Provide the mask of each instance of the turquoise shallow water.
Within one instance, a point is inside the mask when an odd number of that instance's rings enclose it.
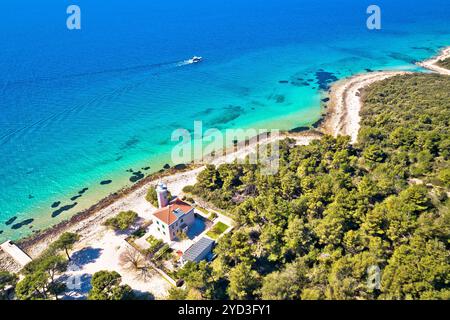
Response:
[[[343,78],[356,73],[382,69],[418,70],[413,63],[435,54],[439,48],[450,44],[450,3],[446,1],[379,1],[383,15],[383,30],[374,32],[365,27],[365,10],[370,3],[365,1],[323,1],[319,4],[293,0],[243,1],[152,1],[77,1],[83,14],[82,31],[68,31],[65,27],[65,10],[69,1],[53,2],[45,0],[38,6],[22,0],[1,2],[0,8],[0,141],[0,241],[9,238],[16,239],[67,218],[117,189],[131,184],[129,169],[147,174],[160,169],[166,163],[170,163],[171,133],[178,128],[192,129],[194,120],[203,121],[205,129],[213,127],[217,129],[258,127],[284,129],[313,124],[323,112],[320,102],[326,79]],[[183,65],[182,61],[194,55],[202,55],[206,59],[199,65]],[[57,208],[51,207],[54,202],[61,202]],[[105,180],[111,180],[110,184],[100,185]],[[58,211],[66,206],[71,209]]]

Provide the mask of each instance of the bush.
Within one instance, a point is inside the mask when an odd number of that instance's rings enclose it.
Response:
[[[188,194],[192,193],[194,186],[190,185],[186,186],[181,190],[185,193],[190,193]]]
[[[209,220],[213,221],[214,220],[219,216],[214,212],[212,212],[209,216]]]
[[[135,212],[131,211],[124,211],[126,212],[121,212],[115,217],[108,219],[105,223],[106,226],[110,227],[115,230],[125,230],[131,227],[131,226],[136,220],[138,216],[139,215]]]
[[[153,206],[158,207],[157,193],[154,187],[150,187],[147,192],[146,199],[147,201],[153,205]]]

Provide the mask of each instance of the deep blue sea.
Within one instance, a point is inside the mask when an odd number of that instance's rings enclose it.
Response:
[[[132,172],[150,173],[161,169],[166,162],[170,164],[171,132],[178,128],[192,129],[194,120],[202,120],[205,128],[249,128],[286,129],[313,124],[323,113],[321,102],[327,79],[343,78],[356,73],[382,69],[416,70],[415,62],[436,54],[439,48],[450,44],[450,0],[376,0],[382,11],[382,30],[368,30],[366,9],[374,1],[358,0],[328,0],[314,1],[292,0],[70,0],[1,0],[0,9],[0,240],[20,238],[67,218],[121,187],[131,184]],[[81,30],[68,30],[66,9],[71,3],[81,7]],[[203,63],[188,66],[182,62],[195,55],[204,56]]]

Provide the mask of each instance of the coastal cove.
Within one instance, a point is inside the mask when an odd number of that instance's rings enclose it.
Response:
[[[64,232],[68,231],[77,233],[83,239],[79,245],[88,243],[103,235],[104,231],[102,226],[107,219],[123,210],[134,210],[147,212],[150,208],[149,204],[144,199],[148,189],[154,187],[158,181],[164,180],[175,194],[179,195],[183,193],[183,188],[196,183],[198,174],[206,167],[202,166],[187,165],[189,166],[168,169],[164,172],[149,176],[129,188],[123,189],[109,196],[87,210],[76,215],[70,219],[44,231],[20,241],[20,245],[32,258],[37,257],[54,241]],[[356,141],[352,136],[358,134],[360,118],[359,114],[362,106],[360,95],[367,87],[377,82],[396,76],[403,76],[406,72],[394,72],[390,71],[371,74],[361,74],[339,82],[332,86],[329,98],[324,98],[331,103],[325,118],[317,130],[303,131],[299,133],[294,131],[285,132],[279,137],[269,137],[260,143],[270,143],[277,139],[289,138],[294,140],[297,145],[308,145],[314,140],[321,139],[323,134],[336,136],[343,135],[349,135]],[[230,163],[237,159],[242,159],[255,150],[256,144],[251,144],[243,149],[235,152],[231,150],[227,151],[227,156],[218,157],[211,162],[216,166],[226,163]],[[450,59],[450,47],[442,50],[436,58],[420,64],[433,71],[438,61]],[[19,267],[8,257],[0,252],[0,267],[6,270],[17,271]]]
[[[316,22],[299,19],[316,8],[297,7],[295,3],[288,3],[294,22],[282,23],[281,16],[287,11],[279,9],[272,0],[260,8],[260,14],[245,27],[244,16],[235,17],[229,7],[221,13],[231,23],[242,23],[251,36],[262,35],[252,46],[244,44],[249,35],[221,33],[216,38],[212,33],[221,29],[203,16],[198,23],[211,29],[203,34],[193,32],[201,26],[189,21],[186,27],[191,33],[174,30],[169,34],[181,42],[165,49],[162,38],[150,28],[137,32],[132,40],[126,37],[127,28],[117,22],[112,25],[118,36],[95,44],[106,30],[94,32],[94,24],[78,35],[62,33],[48,39],[47,44],[52,51],[29,55],[16,53],[28,45],[19,41],[16,48],[3,48],[2,58],[16,63],[0,66],[2,72],[0,108],[3,116],[0,134],[0,151],[6,156],[0,162],[0,241],[8,239],[16,240],[33,235],[41,240],[39,231],[60,224],[56,229],[83,220],[159,178],[199,169],[194,166],[173,168],[177,164],[170,161],[170,153],[175,142],[170,141],[170,133],[177,128],[192,129],[193,121],[202,120],[207,128],[261,128],[299,131],[316,126],[331,107],[327,97],[332,84],[362,72],[369,75],[388,70],[407,72],[424,71],[416,63],[431,57],[448,44],[450,29],[444,17],[437,16],[433,25],[422,26],[420,14],[416,23],[395,24],[395,19],[388,14],[386,27],[381,36],[368,32],[351,14],[342,17],[349,27],[339,31],[337,37],[319,26],[336,7],[325,8],[324,20]],[[54,58],[69,46],[72,40],[82,48],[92,46],[105,52],[101,60],[86,49],[76,49],[65,61]],[[205,56],[205,61],[195,66],[180,64],[195,53]],[[256,27],[258,21],[269,17],[273,31]],[[178,19],[182,8],[172,11],[165,7],[160,9],[169,12],[168,19]],[[68,66],[78,56],[85,58],[73,73]],[[297,133],[299,140],[317,137],[315,133]],[[49,29],[30,41],[37,42],[53,31]],[[143,14],[136,17],[137,25],[149,17]],[[389,9],[399,11],[401,4],[391,5]],[[251,11],[246,5],[242,4],[243,15]],[[219,49],[218,42],[228,45],[229,49]],[[206,5],[200,7],[203,14],[208,11]],[[360,12],[361,7],[351,9],[351,13]],[[125,41],[123,48],[115,43]],[[355,39],[348,39],[349,30]],[[280,14],[269,15],[275,9]],[[120,10],[112,5],[111,11]],[[94,5],[88,9],[99,10]]]

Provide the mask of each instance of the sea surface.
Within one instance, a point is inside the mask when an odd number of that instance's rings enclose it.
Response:
[[[203,122],[204,129],[250,128],[289,129],[315,124],[324,112],[323,96],[331,82],[357,73],[388,69],[418,70],[414,62],[433,56],[442,47],[450,44],[450,0],[376,0],[382,12],[382,30],[368,30],[366,8],[375,1],[355,0],[324,0],[320,1],[284,0],[121,0],[1,0],[0,8],[0,241],[20,238],[68,218],[116,190],[133,183],[144,175],[160,170],[166,163],[170,165],[170,153],[175,143],[171,141],[172,131],[181,127],[192,131],[195,120]],[[71,3],[81,7],[81,30],[68,30],[66,9]],[[205,58],[199,65],[184,63],[195,54]]]

